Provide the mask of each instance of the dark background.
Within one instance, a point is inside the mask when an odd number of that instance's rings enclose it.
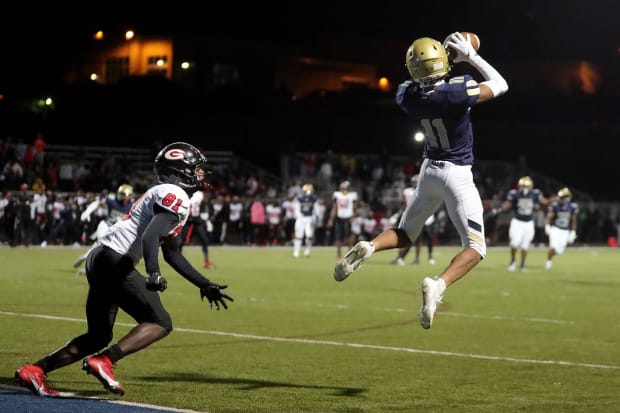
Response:
[[[399,82],[406,77],[403,59],[407,45],[417,37],[430,36],[441,40],[452,31],[473,31],[481,37],[481,54],[505,76],[511,86],[528,77],[528,65],[588,61],[600,67],[605,77],[596,95],[561,96],[542,85],[534,92],[511,88],[507,95],[473,110],[477,159],[517,161],[523,155],[531,168],[555,177],[602,200],[618,200],[620,196],[615,184],[620,177],[616,141],[620,127],[617,105],[620,50],[620,1],[507,1],[432,2],[393,1],[386,4],[318,1],[285,5],[227,3],[216,5],[206,2],[196,6],[168,6],[104,3],[90,10],[53,4],[26,7],[15,4],[15,12],[3,14],[0,41],[4,61],[0,67],[0,90],[8,97],[61,90],[72,98],[45,125],[22,124],[25,137],[43,127],[49,142],[97,145],[149,145],[155,140],[185,139],[201,141],[207,149],[228,149],[261,163],[277,165],[276,147],[279,151],[326,150],[357,152],[366,151],[416,155],[416,150],[407,139],[411,126],[393,103],[393,94],[312,96],[293,105],[280,104],[264,106],[264,97],[249,91],[213,95],[205,99],[190,96],[171,85],[134,82],[104,91],[106,96],[92,95],[86,90],[66,90],[62,78],[99,28],[106,31],[130,28],[140,32],[164,34],[203,33],[268,42],[297,44],[310,56],[348,59],[377,64],[380,74]],[[350,48],[334,50],[329,38],[349,38]],[[17,133],[16,117],[5,108],[2,121],[13,124],[7,132]],[[167,96],[168,103],[152,105],[161,96]],[[89,105],[76,104],[78,96]]]

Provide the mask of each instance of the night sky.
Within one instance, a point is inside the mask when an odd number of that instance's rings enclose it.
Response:
[[[35,72],[36,64],[44,58],[52,58],[62,67],[62,61],[81,47],[97,29],[120,31],[130,27],[137,31],[178,33],[183,32],[219,34],[257,39],[284,41],[288,39],[309,38],[320,32],[342,33],[375,36],[386,41],[409,42],[420,36],[431,36],[441,40],[452,31],[473,31],[480,35],[484,53],[497,61],[557,61],[583,59],[598,61],[617,60],[620,43],[620,2],[613,0],[524,0],[511,2],[482,0],[430,2],[410,1],[361,2],[316,0],[311,2],[291,2],[284,6],[258,2],[243,6],[235,2],[204,2],[200,11],[192,6],[157,7],[154,3],[147,3],[147,8],[141,9],[133,2],[117,5],[113,2],[103,2],[91,11],[58,7],[58,3],[34,7],[19,13],[25,6],[15,5],[17,12],[3,12],[0,45],[5,56],[17,56],[29,63],[35,63],[34,68],[26,68],[26,74]],[[3,64],[2,72],[24,73],[24,69],[12,69]],[[371,58],[376,56],[377,50],[367,50]],[[33,56],[28,50],[38,51]]]
[[[199,10],[192,6],[157,7],[156,3],[148,3],[146,8],[140,10],[136,4],[105,2],[98,4],[96,10],[71,9],[58,3],[35,6],[14,5],[17,11],[3,13],[0,29],[0,49],[4,55],[0,67],[0,87],[3,91],[44,86],[60,80],[73,59],[97,29],[120,32],[128,28],[147,33],[203,33],[278,42],[313,42],[319,32],[359,36],[360,43],[351,47],[363,51],[367,42],[367,61],[375,63],[386,73],[404,73],[403,57],[406,46],[417,37],[430,36],[441,40],[452,31],[471,31],[479,34],[481,41],[481,54],[495,65],[535,62],[557,62],[587,60],[603,67],[611,65],[620,66],[620,1],[608,0],[573,1],[548,0],[525,0],[512,2],[472,0],[465,2],[446,1],[440,2],[399,1],[377,2],[342,2],[318,0],[310,2],[292,2],[285,6],[255,3],[249,5],[233,2],[218,5],[213,2],[203,2]],[[607,176],[616,182],[620,179],[619,169],[603,162],[597,165],[590,160],[601,151],[590,144],[583,146],[594,153],[584,158],[582,153],[575,151],[574,158],[563,159],[559,167],[565,163],[580,177],[582,187],[588,181],[582,175],[591,173],[593,177]],[[398,55],[394,55],[391,47],[382,48],[381,44],[397,45]],[[615,144],[615,136],[601,143],[603,147]],[[563,121],[553,118],[556,112],[549,111],[550,123]],[[314,44],[318,54],[325,44]],[[47,62],[45,71],[40,70],[42,62]],[[589,163],[585,169],[581,164],[584,159]],[[617,193],[606,198],[620,199]]]

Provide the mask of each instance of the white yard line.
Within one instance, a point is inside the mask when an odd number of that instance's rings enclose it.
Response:
[[[394,351],[410,353],[426,354],[488,360],[505,361],[519,363],[556,365],[605,369],[620,369],[619,365],[606,365],[554,360],[541,360],[507,357],[452,352],[416,349],[412,348],[374,345],[333,341],[315,340],[296,338],[287,338],[236,333],[217,331],[191,329],[175,327],[175,331],[180,332],[214,335],[266,341],[323,345],[359,348],[378,350]],[[84,319],[35,314],[29,314],[0,311],[0,315],[58,320],[85,323]],[[122,323],[116,323],[119,325],[132,327],[136,324]]]

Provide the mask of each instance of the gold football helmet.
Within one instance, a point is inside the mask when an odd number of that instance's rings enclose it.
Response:
[[[557,195],[561,200],[568,201],[572,197],[572,193],[571,192],[567,187],[564,187],[559,190]]]
[[[413,80],[418,83],[423,87],[432,86],[434,83],[448,75],[450,67],[446,50],[440,42],[427,36],[416,40],[410,45],[406,53],[406,66]]]
[[[133,195],[134,194],[132,185],[127,184],[124,184],[120,185],[117,191],[117,200],[119,200],[130,199]]]
[[[524,176],[520,178],[518,182],[518,187],[521,189],[526,189],[528,190],[533,188],[533,180],[528,176]]]
[[[308,183],[309,184],[305,184],[302,186],[302,190],[306,195],[310,195],[312,194],[314,189],[313,190],[313,185]]]

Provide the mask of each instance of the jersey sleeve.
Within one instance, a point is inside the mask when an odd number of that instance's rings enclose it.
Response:
[[[480,94],[480,86],[478,82],[466,73],[465,75],[451,78],[446,89],[447,93],[444,94],[445,98],[453,105],[470,106],[476,103]]]
[[[183,189],[175,185],[169,184],[163,184],[158,186],[155,194],[154,201],[157,206],[163,209],[173,213],[179,217],[179,224],[184,225],[187,220],[189,212],[190,204],[189,196],[187,194]]]

